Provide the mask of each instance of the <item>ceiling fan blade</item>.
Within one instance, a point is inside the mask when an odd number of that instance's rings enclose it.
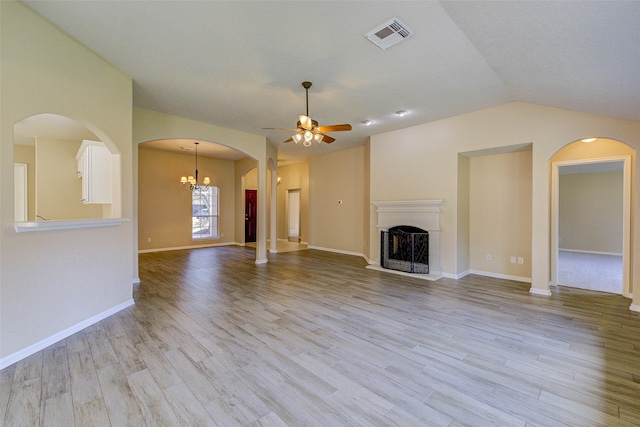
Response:
[[[300,129],[296,128],[278,128],[268,127],[264,127],[261,129],[270,130],[284,130],[293,131],[297,131]]]
[[[291,137],[286,140],[282,142],[287,143],[294,141],[293,140],[293,138]]]
[[[313,126],[313,122],[311,118],[309,116],[303,115],[299,115],[299,121],[302,128],[306,130],[312,130]]]
[[[327,135],[322,135],[322,141],[326,143],[331,143],[335,141],[335,138],[333,138]]]
[[[352,126],[349,124],[337,124],[339,125],[335,125],[323,126],[319,127],[318,130],[323,133],[327,132],[348,131],[352,130]]]

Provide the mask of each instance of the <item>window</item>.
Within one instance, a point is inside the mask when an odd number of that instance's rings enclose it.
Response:
[[[219,187],[215,186],[211,186],[206,188],[200,188],[192,191],[192,239],[206,239],[218,237],[218,225]]]

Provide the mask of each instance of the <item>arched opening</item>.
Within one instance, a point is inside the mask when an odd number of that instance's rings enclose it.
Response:
[[[45,113],[28,117],[14,124],[14,207],[16,222],[36,222],[115,218],[121,218],[120,156],[119,151],[108,137],[98,130],[71,118],[51,113]]]
[[[577,141],[569,144],[557,151],[550,160],[551,186],[551,278],[551,285],[567,285],[623,294],[626,298],[632,296],[631,265],[631,220],[632,216],[631,189],[635,151],[624,143],[606,138],[598,138],[592,141]],[[592,258],[597,256],[608,257],[615,256],[619,252],[621,260],[620,283],[620,290],[613,290],[612,274],[588,279],[578,279],[584,281],[583,287],[578,283],[570,283],[570,275],[573,268],[569,262],[578,262],[586,256],[574,254],[589,254]],[[581,199],[580,206],[568,207],[569,202],[565,199],[571,194],[576,194],[576,201]],[[566,265],[561,263],[561,254],[574,261],[568,261]],[[571,177],[566,176],[571,172],[576,172],[582,175]],[[599,194],[594,183],[602,183]],[[603,174],[594,178],[589,176],[596,173]],[[601,269],[610,268],[604,263]],[[565,250],[573,255],[562,254]],[[563,269],[560,274],[561,264]]]
[[[199,139],[172,138],[143,142],[138,145],[138,248],[141,253],[166,250],[228,245],[236,243],[236,229],[237,163],[251,160],[245,153],[219,144]],[[197,188],[181,182],[181,177],[196,176],[196,168],[198,172]]]

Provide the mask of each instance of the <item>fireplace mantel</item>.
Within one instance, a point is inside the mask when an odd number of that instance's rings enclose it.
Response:
[[[379,258],[373,260],[368,268],[380,269],[387,272],[396,273],[432,280],[436,280],[441,277],[440,253],[441,213],[444,200],[438,199],[436,200],[378,201],[371,202],[376,208],[377,215],[378,241],[377,247],[380,248],[380,232],[387,231],[390,227],[405,225],[417,227],[429,232],[429,256],[430,274],[426,275],[404,273],[381,268]]]
[[[443,200],[420,200],[398,201],[376,201],[372,202],[379,210],[390,211],[439,211],[443,203]]]

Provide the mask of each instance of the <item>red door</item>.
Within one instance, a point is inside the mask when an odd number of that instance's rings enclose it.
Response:
[[[245,190],[245,242],[256,242],[257,216],[257,190]]]

